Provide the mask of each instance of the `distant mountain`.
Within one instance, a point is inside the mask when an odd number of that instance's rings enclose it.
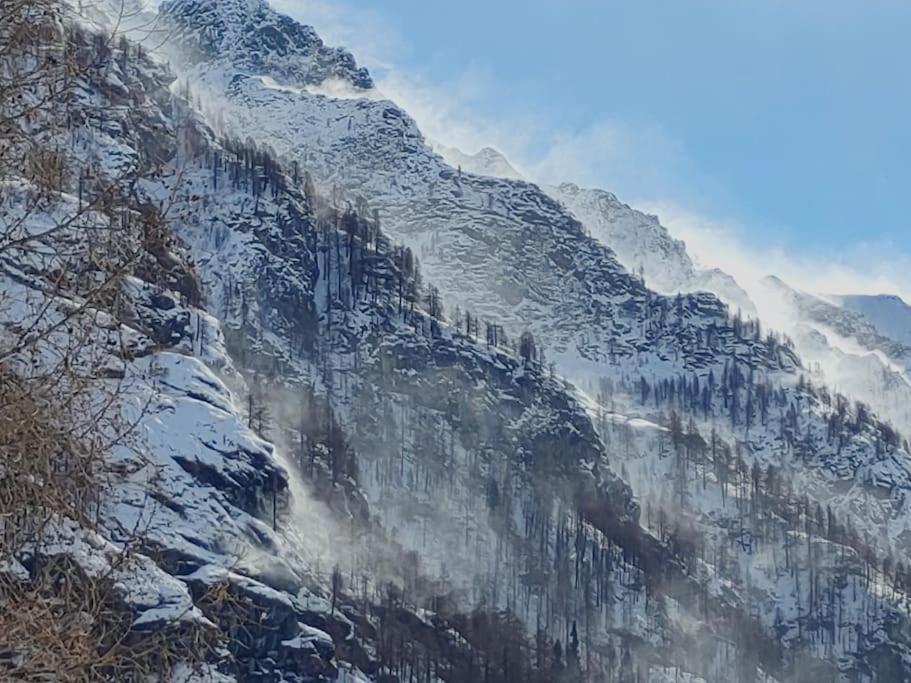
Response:
[[[911,349],[886,334],[863,313],[838,305],[839,297],[821,297],[794,289],[777,277],[769,276],[762,282],[769,292],[779,300],[784,309],[784,316],[793,321],[791,328],[787,330],[794,338],[802,356],[820,370],[825,381],[853,397],[866,402],[906,433],[911,427]],[[868,297],[843,297],[848,300],[860,300],[860,306],[871,303]],[[894,307],[899,315],[902,311],[901,304]]]
[[[874,326],[883,335],[911,349],[911,307],[896,295],[881,294],[879,295],[829,295],[828,298],[843,308],[861,315]]]
[[[756,317],[757,311],[748,295],[731,276],[718,269],[698,269],[691,259],[683,242],[672,237],[656,216],[642,213],[619,201],[616,196],[608,191],[582,188],[572,183],[564,183],[558,186],[540,185],[543,190],[566,207],[596,240],[613,250],[622,264],[633,274],[643,277],[650,288],[668,294],[702,291],[712,292],[730,306],[733,312],[741,311],[742,315]],[[455,148],[437,145],[433,148],[452,166],[477,175],[518,180],[526,180],[500,152],[488,147],[472,155],[466,154]]]
[[[515,169],[504,155],[490,147],[485,147],[473,154],[467,154],[454,147],[450,147],[440,144],[434,144],[433,149],[443,157],[450,166],[476,175],[513,180],[526,180],[523,176]]]
[[[869,302],[866,297],[844,297],[850,301],[860,300],[865,303],[853,305],[870,311],[884,323],[885,331],[864,312],[838,303],[840,297],[826,297],[809,294],[793,289],[779,278],[770,275],[762,283],[772,291],[777,292],[794,307],[800,320],[820,325],[844,340],[869,351],[876,351],[903,365],[911,359],[911,348],[904,345],[900,339],[901,334],[889,335],[890,329],[900,330],[902,326],[901,318],[903,303],[889,304],[885,307],[898,313],[891,322],[877,315],[882,312],[881,301]]]
[[[613,249],[627,268],[643,277],[648,285],[655,290],[667,293],[703,291],[712,292],[731,307],[733,313],[739,311],[746,316],[756,317],[756,309],[748,295],[731,276],[718,269],[701,270],[696,267],[689,255],[683,242],[672,237],[656,216],[642,213],[619,201],[615,195],[607,191],[583,189],[569,182],[555,187],[543,187],[547,192],[570,210],[596,239]]]

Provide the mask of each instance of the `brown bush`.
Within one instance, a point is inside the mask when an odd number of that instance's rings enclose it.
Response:
[[[12,180],[20,195],[0,201],[0,277],[23,292],[11,298],[0,289],[0,680],[80,682],[102,680],[128,681],[167,680],[175,664],[201,661],[217,640],[215,629],[200,622],[179,620],[146,629],[133,628],[134,614],[119,587],[139,560],[134,549],[143,545],[143,529],[119,530],[129,538],[116,547],[104,542],[97,512],[111,482],[118,475],[106,457],[115,445],[133,448],[141,456],[142,445],[117,407],[124,388],[122,367],[128,356],[116,315],[122,278],[131,273],[152,242],[166,240],[159,224],[151,228],[127,198],[130,178],[102,178],[95,168],[76,164],[58,145],[79,115],[67,95],[98,65],[85,56],[102,53],[113,36],[88,36],[80,29],[66,28],[60,0],[0,0],[0,181]],[[103,548],[88,548],[86,557],[61,547],[59,530],[64,527],[80,538],[98,538]],[[78,205],[60,196],[67,190],[78,196]],[[71,165],[81,181],[74,186]]]

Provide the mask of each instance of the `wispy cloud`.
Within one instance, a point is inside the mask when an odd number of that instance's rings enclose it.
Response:
[[[656,195],[668,193],[685,179],[693,179],[698,175],[680,143],[657,125],[642,126],[622,121],[604,120],[581,130],[560,129],[531,110],[518,116],[513,112],[506,116],[481,112],[502,87],[487,69],[472,65],[444,81],[435,80],[419,69],[399,67],[400,61],[405,58],[408,43],[379,13],[324,0],[269,0],[275,8],[303,22],[314,26],[328,44],[349,47],[359,61],[370,69],[381,95],[396,102],[413,117],[429,140],[472,153],[486,146],[497,148],[526,176],[550,184],[570,181],[587,186],[604,186],[627,196],[640,196],[636,188],[649,187]]]
[[[541,123],[529,115],[521,119],[504,120],[478,114],[477,102],[495,86],[489,74],[479,69],[470,69],[443,83],[433,83],[423,76],[392,70],[377,79],[377,87],[384,95],[401,106],[415,119],[425,136],[433,142],[456,148],[470,154],[486,146],[494,147],[503,153],[523,171],[528,149],[541,131]]]
[[[545,135],[547,143],[541,155],[526,162],[532,177],[549,184],[571,181],[583,186],[609,189],[628,200],[648,200],[658,197],[675,197],[689,192],[695,184],[707,192],[720,192],[718,185],[713,179],[701,174],[682,143],[658,124],[641,124],[616,120],[603,120],[586,128],[553,132]]]
[[[701,197],[718,197],[725,192],[724,182],[699,169],[680,140],[658,125],[607,119],[579,130],[560,129],[531,111],[518,117],[483,114],[481,102],[488,101],[499,86],[489,72],[475,66],[442,83],[419,70],[398,67],[408,43],[379,13],[325,0],[270,0],[275,8],[315,27],[329,44],[346,46],[372,71],[380,94],[398,103],[415,119],[428,139],[472,153],[487,145],[502,151],[524,176],[549,185],[569,181],[585,186],[608,189],[638,208],[657,214],[675,237],[686,240],[691,255],[704,266],[720,267],[735,276],[749,291],[763,277],[773,272],[797,288],[823,293],[897,293],[911,303],[911,257],[893,244],[859,242],[849,250],[838,251],[816,244],[806,249],[795,249],[792,245],[763,243],[752,237],[749,226],[711,216],[712,208],[701,203]]]
[[[827,294],[870,294],[895,293],[911,303],[911,257],[895,245],[889,243],[860,241],[849,249],[836,249],[824,244],[815,244],[808,250],[797,250],[785,244],[765,243],[750,235],[749,228],[734,221],[711,218],[669,201],[657,201],[640,207],[649,212],[656,214],[673,235],[686,241],[688,251],[701,265],[723,268],[749,289],[766,275],[774,274],[792,286],[809,292]]]
[[[488,72],[472,67],[443,82],[435,81],[419,70],[404,69],[399,66],[407,51],[407,42],[379,13],[324,0],[268,0],[274,8],[314,27],[327,44],[350,48],[360,64],[367,66],[377,85],[378,95],[394,101],[414,118],[427,139],[471,153],[485,146],[493,146],[518,160],[540,128],[530,122],[504,121],[479,115],[475,109],[479,99],[492,91],[495,86]]]
[[[423,77],[392,69],[376,80],[382,94],[403,107],[416,120],[427,139],[471,154],[488,145],[502,152],[522,175],[537,182],[554,185],[571,181],[582,186],[607,188],[629,199],[678,196],[697,184],[706,191],[721,192],[712,178],[701,176],[681,143],[657,125],[642,126],[620,121],[604,120],[581,130],[559,129],[532,113],[502,118],[479,113],[480,102],[498,86],[488,72],[476,69],[468,70],[446,83],[434,83]]]
[[[404,42],[391,25],[377,12],[371,10],[351,7],[339,2],[323,0],[267,0],[273,8],[303,23],[313,26],[328,45],[346,47],[355,54],[359,62],[375,70],[393,69],[397,58],[399,46]]]

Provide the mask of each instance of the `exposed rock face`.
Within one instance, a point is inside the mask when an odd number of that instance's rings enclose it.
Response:
[[[240,57],[237,66],[254,74],[267,71],[282,82],[298,85],[316,85],[330,79],[344,80],[356,88],[367,90],[374,86],[366,69],[358,68],[351,53],[341,48],[327,47],[311,27],[302,25],[285,16],[272,11],[261,0],[210,0],[204,3],[175,0],[164,4],[162,10],[175,19],[182,32],[176,39],[180,40],[193,58],[201,60],[214,59],[227,53]]]
[[[667,294],[703,291],[714,293],[735,312],[739,311],[745,316],[757,316],[756,308],[749,296],[730,275],[719,269],[698,269],[692,260],[683,242],[672,237],[656,216],[643,213],[620,201],[613,193],[603,190],[582,188],[573,183],[563,183],[557,186],[541,185],[541,189],[559,202],[582,223],[587,232],[600,243],[610,248],[628,271],[643,278],[650,289]],[[474,154],[466,154],[455,148],[434,144],[434,149],[452,166],[473,174],[513,180],[526,180],[501,153],[487,146]]]
[[[142,259],[123,284],[123,298],[111,325],[130,341],[114,369],[135,386],[123,401],[140,426],[142,449],[116,449],[109,457],[122,467],[99,517],[112,546],[148,515],[138,566],[124,577],[149,589],[125,594],[138,628],[160,628],[190,615],[198,627],[218,631],[223,646],[207,653],[205,679],[323,681],[829,680],[890,680],[909,663],[907,574],[898,566],[909,530],[907,454],[882,422],[807,382],[789,343],[733,316],[717,297],[703,292],[669,296],[654,292],[556,201],[527,181],[491,178],[452,168],[426,146],[414,122],[391,102],[312,95],[306,88],[335,78],[366,90],[372,83],[347,52],[325,47],[314,32],[254,1],[179,0],[162,8],[187,54],[179,75],[223,109],[225,136],[215,136],[203,113],[169,90],[174,76],[135,50],[109,62],[85,85],[86,101],[73,103],[81,160],[106,159],[97,172],[112,180],[128,165],[135,176],[124,191],[137,214],[162,206],[160,231],[146,231]],[[686,278],[701,277],[663,228],[604,193],[599,215],[634,221]],[[4,289],[38,286],[37,274],[5,266]]]
[[[581,221],[594,238],[613,249],[623,264],[634,274],[639,274],[650,288],[667,293],[705,291],[714,293],[735,312],[739,311],[745,316],[756,316],[756,308],[748,295],[731,276],[718,269],[698,269],[690,257],[683,242],[672,237],[656,216],[640,212],[621,202],[611,192],[581,188],[570,182],[554,187],[544,187],[545,191],[559,201]]]

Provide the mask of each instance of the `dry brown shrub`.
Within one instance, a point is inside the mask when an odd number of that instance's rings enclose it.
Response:
[[[43,196],[48,197],[54,193],[66,189],[69,181],[66,155],[61,150],[37,148],[28,157],[28,167],[26,171],[26,177],[33,182],[35,186]]]
[[[167,680],[178,664],[185,666],[203,661],[210,652],[215,633],[213,628],[199,622],[170,624],[146,631],[132,629],[133,614],[120,600],[114,579],[108,574],[93,578],[64,554],[57,556],[33,558],[29,578],[19,578],[0,574],[0,674],[1,680],[44,681],[54,680],[62,683],[87,683],[95,681],[134,681]]]
[[[64,412],[68,408],[45,393],[52,384],[45,379],[26,380],[0,368],[0,528],[2,535],[0,542],[0,560],[9,559],[25,546],[36,542],[51,518],[55,516],[81,521],[86,520],[89,505],[98,496],[103,459],[78,434],[78,426],[67,422]]]
[[[112,479],[122,474],[111,467],[107,457],[114,445],[141,451],[142,445],[134,442],[136,421],[126,422],[117,406],[125,388],[121,369],[129,356],[116,315],[123,277],[133,273],[140,258],[166,239],[162,226],[131,206],[126,191],[130,178],[99,179],[92,169],[82,167],[78,187],[74,187],[68,153],[59,149],[60,134],[72,123],[69,93],[95,64],[89,58],[115,39],[67,29],[60,0],[0,0],[0,180],[25,181],[31,189],[16,211],[1,215],[11,204],[0,201],[0,274],[29,292],[28,315],[10,314],[22,301],[10,301],[0,291],[0,680],[65,682],[167,680],[175,665],[202,661],[218,638],[213,628],[198,621],[178,619],[146,630],[133,628],[134,612],[125,602],[120,583],[137,561],[135,549],[143,546],[143,529],[126,530],[129,539],[97,551],[97,557],[77,559],[58,543],[60,525],[75,527],[84,535],[99,531],[98,509]],[[48,223],[63,190],[78,194],[78,209]],[[84,564],[103,558],[108,570],[98,573]],[[95,185],[81,182],[91,176]]]

